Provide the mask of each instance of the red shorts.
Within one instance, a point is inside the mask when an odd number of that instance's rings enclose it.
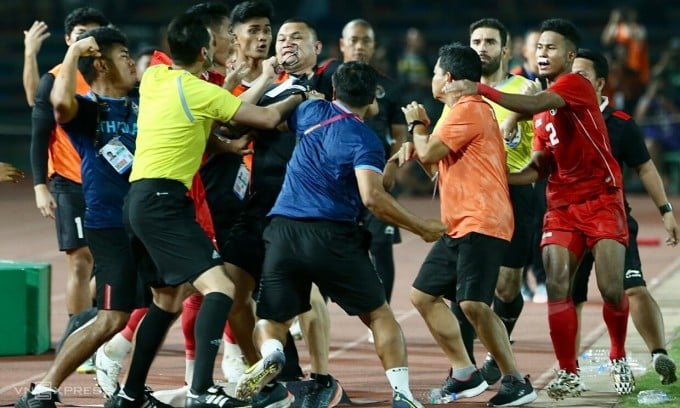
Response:
[[[611,239],[619,242],[625,246],[628,246],[628,230],[622,192],[620,191],[600,195],[584,202],[569,205],[547,210],[544,218],[541,248],[547,245],[554,244],[564,247],[570,250],[580,259],[586,248],[591,249],[600,239]]]

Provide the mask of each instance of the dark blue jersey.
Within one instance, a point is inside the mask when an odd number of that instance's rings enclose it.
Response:
[[[81,158],[81,171],[86,207],[84,227],[96,229],[124,227],[122,214],[123,200],[129,189],[129,170],[131,166],[131,157],[124,151],[134,154],[137,131],[138,96],[129,96],[121,99],[90,95],[88,97],[76,96],[79,105],[77,114],[70,122],[62,124]]]
[[[294,130],[299,141],[287,166],[284,183],[276,202],[269,215],[279,215],[296,219],[321,219],[335,221],[356,223],[362,207],[362,203],[355,174],[356,169],[368,169],[381,174],[385,164],[384,150],[380,141],[371,129],[339,103],[320,100],[306,101],[298,107],[288,120],[289,128]]]

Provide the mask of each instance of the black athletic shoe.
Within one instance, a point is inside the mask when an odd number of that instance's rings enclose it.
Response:
[[[294,396],[283,384],[276,382],[273,386],[268,385],[263,388],[260,392],[253,397],[251,402],[253,408],[286,408],[291,406],[295,400]]]
[[[206,392],[198,394],[195,393],[190,389],[187,394],[185,408],[223,408],[246,407],[251,407],[251,403],[237,399],[226,394],[225,390],[220,387],[214,386],[209,388]]]
[[[537,396],[529,380],[528,376],[524,378],[524,383],[512,375],[506,375],[502,378],[500,388],[497,394],[489,400],[488,405],[496,407],[506,407],[519,406],[531,403],[536,400]]]
[[[490,385],[494,384],[500,380],[502,376],[502,374],[495,360],[491,354],[487,354],[487,356],[481,368],[480,367],[480,372],[485,381]]]
[[[488,384],[482,377],[478,370],[471,374],[470,377],[464,380],[458,380],[451,377],[451,369],[442,387],[442,391],[446,394],[456,394],[456,399],[465,398],[472,398],[482,393],[488,388]]]
[[[110,398],[107,399],[104,404],[104,408],[171,408],[173,407],[160,401],[153,396],[153,391],[148,387],[145,388],[144,395],[139,398],[133,398],[128,396],[119,387]]]
[[[32,394],[35,384],[31,383],[30,386],[29,391],[24,394],[14,405],[17,408],[56,408],[56,402],[61,402],[60,398],[58,393],[52,392],[46,392],[40,393],[36,395]]]

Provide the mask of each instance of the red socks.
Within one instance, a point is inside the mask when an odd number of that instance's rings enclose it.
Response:
[[[551,337],[555,354],[558,360],[560,368],[572,373],[577,373],[575,344],[578,326],[576,310],[571,298],[558,301],[548,301],[548,317]]]
[[[603,308],[603,318],[609,332],[611,348],[609,356],[611,360],[624,358],[626,356],[625,349],[625,342],[627,334],[627,328],[629,312],[629,303],[628,298],[624,293],[619,304],[604,303]]]
[[[120,332],[123,337],[128,341],[132,342],[134,335],[138,325],[142,318],[147,314],[148,308],[140,308],[134,310],[131,314],[129,319],[124,329]]]

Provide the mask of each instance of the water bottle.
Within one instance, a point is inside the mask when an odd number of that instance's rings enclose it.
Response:
[[[583,352],[581,356],[581,360],[579,366],[579,372],[581,376],[593,376],[605,374],[609,373],[609,367],[610,363],[609,358],[609,351],[606,349],[590,349]]]
[[[445,404],[456,400],[456,393],[446,393],[440,388],[432,388],[429,393],[429,404]]]
[[[630,369],[635,377],[640,377],[646,373],[647,369],[647,364],[639,360],[636,356],[631,353],[627,353],[626,359]]]
[[[671,400],[667,393],[661,390],[644,390],[639,392],[637,398],[638,404],[644,405],[648,405],[661,404],[667,402]]]

